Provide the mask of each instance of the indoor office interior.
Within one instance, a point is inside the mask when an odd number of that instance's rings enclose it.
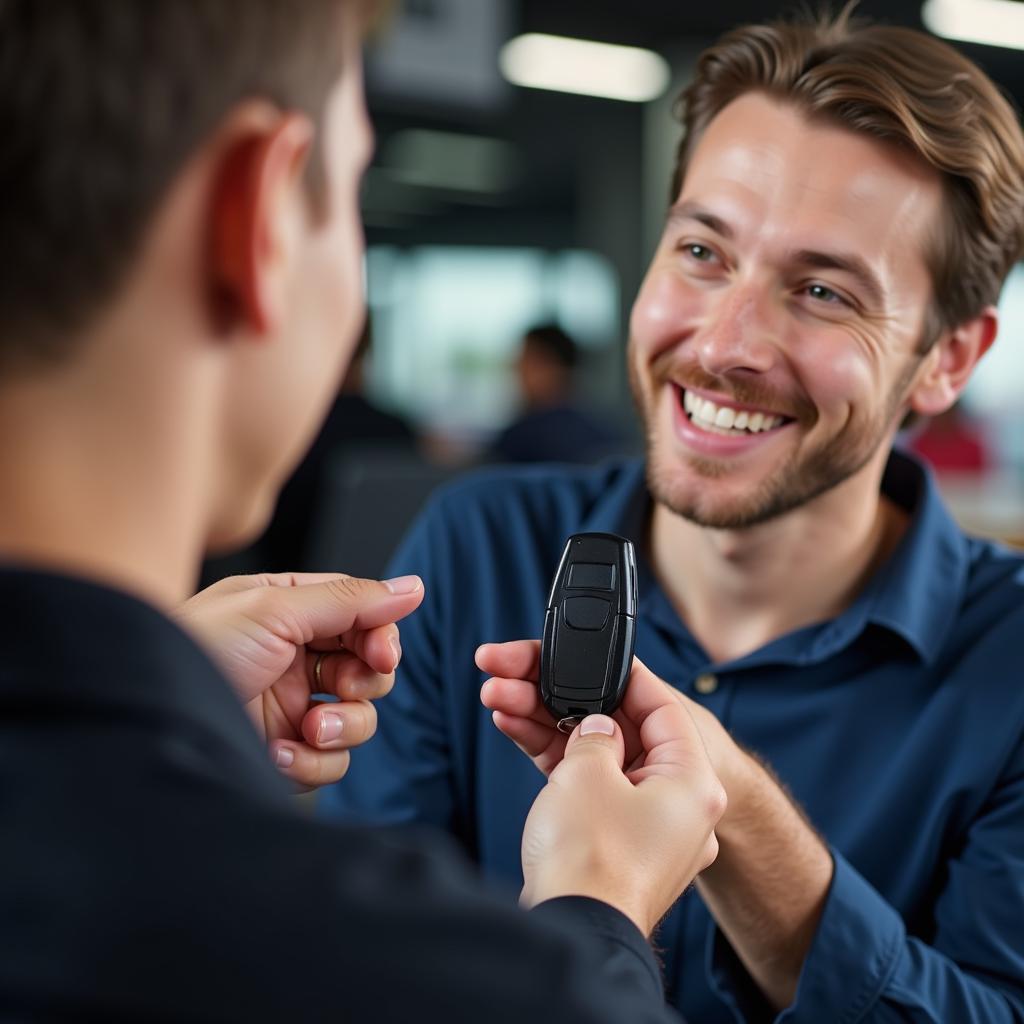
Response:
[[[367,52],[365,85],[377,143],[361,196],[367,246],[365,272],[369,317],[358,354],[314,447],[284,491],[274,521],[261,539],[244,552],[207,562],[203,583],[237,571],[332,570],[379,578],[407,526],[434,488],[480,466],[513,461],[595,461],[644,451],[624,364],[630,309],[663,226],[680,129],[672,110],[698,53],[729,27],[793,10],[793,5],[751,0],[698,4],[661,0],[404,0]],[[955,517],[973,533],[1024,544],[1024,410],[1018,394],[1024,375],[1024,266],[1016,267],[1002,293],[999,336],[955,408],[935,421],[915,423],[897,441],[930,463]],[[1022,108],[1024,90],[1024,3],[997,0],[983,10],[955,0],[862,0],[856,10],[868,18],[932,31],[962,49]]]

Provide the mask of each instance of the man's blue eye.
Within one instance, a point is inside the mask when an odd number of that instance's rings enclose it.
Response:
[[[709,248],[697,243],[689,243],[685,247],[690,256],[696,260],[706,262],[713,258],[714,254]]]
[[[820,301],[831,303],[843,303],[844,301],[840,295],[828,287],[818,284],[813,284],[808,287],[808,293],[814,298]]]

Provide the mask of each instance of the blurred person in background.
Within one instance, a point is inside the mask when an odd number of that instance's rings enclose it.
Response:
[[[633,308],[628,368],[647,434],[647,458],[586,468],[491,469],[436,497],[409,535],[392,569],[423,574],[428,596],[403,632],[404,658],[393,698],[382,710],[377,741],[346,782],[325,795],[325,810],[385,822],[431,822],[451,829],[491,877],[519,879],[518,836],[533,800],[563,756],[565,741],[537,699],[537,642],[478,650],[476,672],[468,662],[478,643],[540,635],[550,582],[567,535],[586,530],[616,532],[634,540],[640,557],[637,652],[695,716],[729,801],[717,831],[721,854],[659,928],[670,1000],[703,1022],[830,1021],[1007,1024],[1024,1020],[1024,665],[1024,560],[962,533],[917,461],[891,448],[904,415],[938,416],[953,405],[996,334],[995,302],[1024,244],[1024,141],[1016,114],[985,74],[948,45],[915,30],[854,23],[843,17],[738,28],[702,55],[681,104],[684,127],[665,230]]]
[[[380,407],[369,397],[367,387],[367,365],[372,362],[373,336],[371,318],[367,315],[366,322],[342,383],[338,396],[328,414],[318,439],[327,450],[360,443],[383,443],[410,450],[414,447],[414,433],[404,419]],[[306,459],[315,453],[316,444]]]
[[[725,800],[690,715],[651,674],[636,666],[626,705],[631,730],[599,715],[583,723],[523,837],[526,912],[486,892],[444,838],[387,834],[315,823],[296,805],[282,776],[307,787],[342,777],[352,749],[374,734],[374,698],[388,693],[401,652],[397,625],[424,597],[416,576],[376,583],[336,574],[232,578],[188,600],[203,552],[248,541],[267,523],[277,491],[318,429],[359,333],[363,311],[358,185],[373,143],[363,104],[360,45],[373,0],[0,0],[0,230],[7,260],[0,281],[0,816],[0,1018],[6,1021],[509,1021],[671,1021],[647,936],[674,898],[715,855],[714,825]],[[337,703],[313,704],[313,691],[335,694]]]
[[[515,367],[522,407],[520,415],[500,433],[493,445],[492,455],[496,460],[508,462],[593,462],[622,446],[622,438],[594,415],[578,405],[574,397],[574,373],[579,361],[579,347],[564,330],[554,324],[536,326],[525,333]]]

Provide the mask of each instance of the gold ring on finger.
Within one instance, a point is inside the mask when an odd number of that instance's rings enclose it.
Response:
[[[314,677],[318,693],[323,691],[322,670],[322,663],[326,655],[325,651],[317,655],[314,664]]]

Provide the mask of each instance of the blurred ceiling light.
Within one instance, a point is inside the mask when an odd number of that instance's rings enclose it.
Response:
[[[670,68],[661,56],[649,50],[529,32],[513,39],[502,48],[499,59],[501,69],[506,78],[515,85],[635,102],[646,102],[661,96],[670,82]]]
[[[922,19],[926,27],[937,35],[956,40],[1024,50],[1024,4],[1015,0],[926,0],[922,8]]]
[[[381,161],[394,179],[409,185],[474,193],[501,193],[514,186],[519,179],[522,162],[518,150],[511,143],[495,138],[425,129],[408,129],[395,133],[382,148]]]

